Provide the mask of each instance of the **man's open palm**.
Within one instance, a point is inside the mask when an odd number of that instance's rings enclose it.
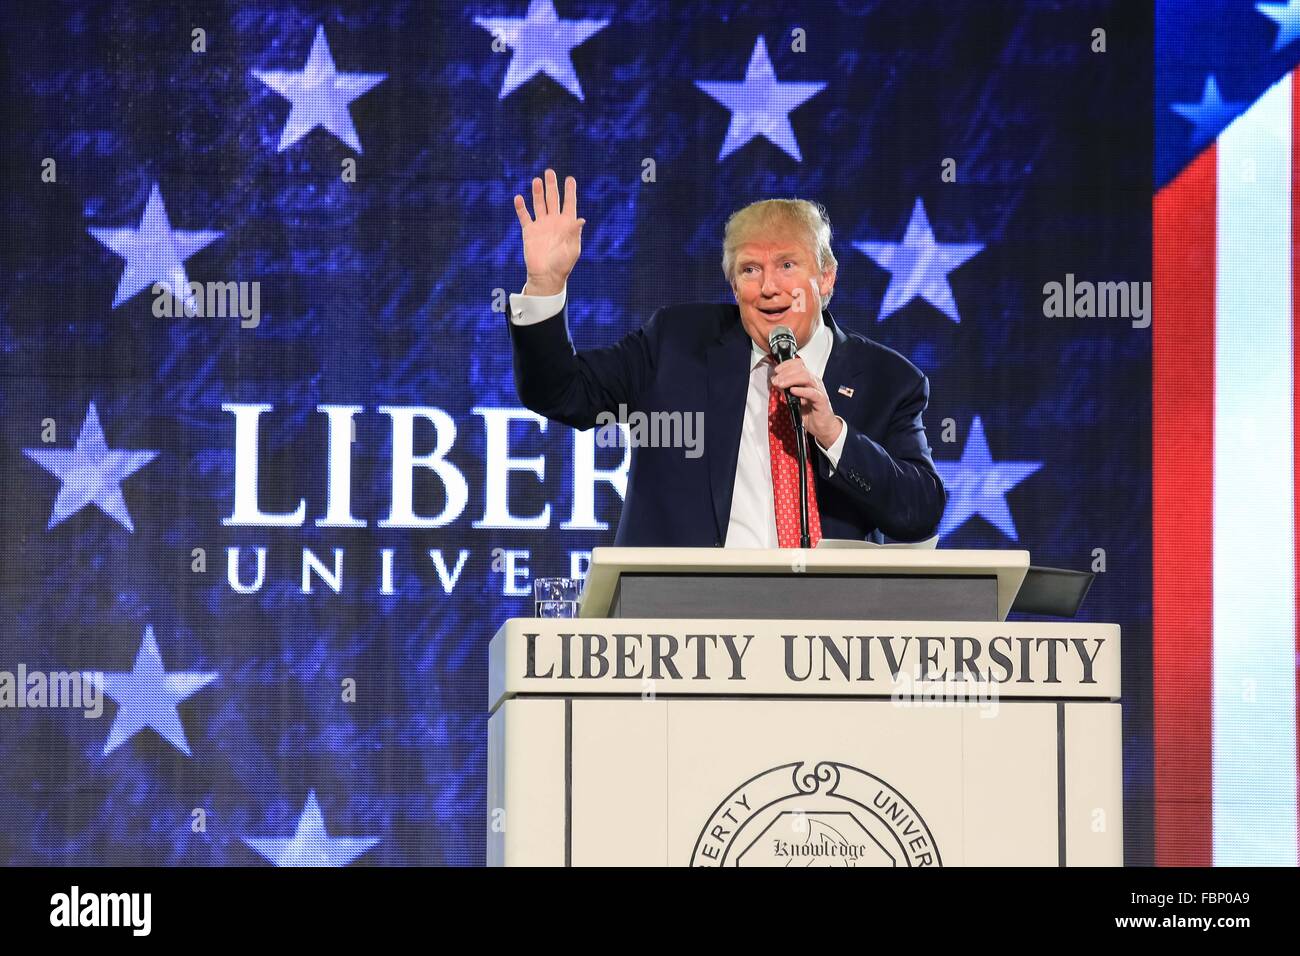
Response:
[[[540,295],[558,294],[562,290],[580,255],[581,247],[581,229],[586,220],[576,217],[577,197],[576,180],[571,176],[566,178],[564,200],[562,204],[556,174],[553,169],[546,169],[544,184],[542,178],[533,178],[532,185],[534,215],[530,217],[525,199],[520,195],[514,196],[514,205],[522,230],[524,255],[528,278],[525,293]]]

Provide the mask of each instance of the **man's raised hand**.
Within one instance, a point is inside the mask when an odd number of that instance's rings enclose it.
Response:
[[[527,277],[524,293],[532,295],[553,295],[562,291],[581,251],[581,230],[586,220],[576,217],[577,195],[576,181],[573,176],[566,177],[564,202],[561,202],[556,173],[548,167],[545,171],[545,180],[535,177],[532,182],[534,216],[530,216],[524,199],[520,194],[514,197],[515,210],[521,226]]]

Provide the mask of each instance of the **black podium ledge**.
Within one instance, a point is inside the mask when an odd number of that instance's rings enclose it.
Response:
[[[941,550],[922,548],[832,548],[813,549],[597,548],[593,553],[580,614],[584,618],[691,618],[819,620],[935,620],[1000,621],[1012,610],[1073,616],[1090,584],[1091,574],[1030,567],[1028,551]]]

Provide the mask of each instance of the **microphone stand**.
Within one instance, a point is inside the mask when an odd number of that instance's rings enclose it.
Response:
[[[806,435],[799,409],[799,399],[786,389],[787,399],[796,441],[796,454],[798,466],[800,508],[800,548],[811,549],[809,525],[809,513],[807,475],[807,448]]]

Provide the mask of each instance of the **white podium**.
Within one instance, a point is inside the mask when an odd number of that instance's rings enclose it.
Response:
[[[1109,624],[1003,621],[1029,566],[1027,552],[864,550],[609,549],[595,551],[581,619],[509,619],[491,642],[487,859],[490,865],[807,866],[1122,865],[1122,794],[1119,627]],[[844,608],[864,594],[862,612],[894,603],[897,593],[911,594],[909,608],[948,607],[962,599],[993,612],[982,620],[886,618],[818,619],[819,600]],[[696,613],[711,588],[723,608],[773,597],[790,611],[790,618],[705,616]],[[692,616],[609,617],[623,607],[651,606],[701,580],[690,599]]]

